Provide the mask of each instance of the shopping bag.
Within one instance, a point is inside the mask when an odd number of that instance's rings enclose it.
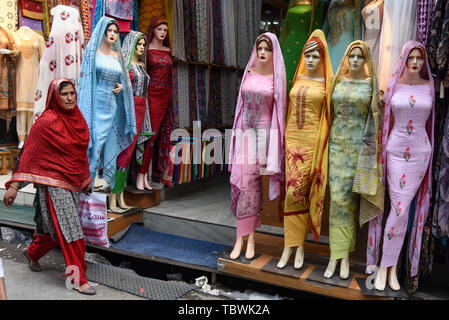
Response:
[[[107,233],[108,220],[106,202],[107,194],[93,192],[89,195],[81,194],[79,204],[78,212],[82,229],[86,242],[91,244],[109,247],[109,243]]]

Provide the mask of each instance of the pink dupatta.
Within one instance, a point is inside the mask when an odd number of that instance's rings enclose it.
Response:
[[[263,34],[271,39],[273,46],[273,70],[274,103],[273,107],[269,141],[267,149],[267,163],[266,174],[270,176],[269,191],[269,199],[273,200],[280,196],[280,184],[284,178],[283,172],[284,166],[284,137],[285,125],[286,103],[286,72],[282,52],[277,37],[272,33],[267,32]],[[245,81],[249,69],[257,66],[258,62],[257,53],[257,39],[250,58],[250,59],[245,69],[241,83],[236,108],[231,141],[230,145],[228,171],[231,172],[231,185],[233,190],[240,191],[242,182],[241,169],[241,165],[237,161],[237,152],[234,150],[241,150],[241,142],[244,140],[236,138],[237,130],[242,128],[243,120],[242,112],[243,110],[243,99],[241,94],[241,90]]]
[[[430,162],[423,180],[419,189],[415,197],[414,213],[413,224],[409,244],[409,259],[411,263],[411,275],[412,277],[417,275],[418,268],[421,249],[422,235],[423,228],[429,211],[429,204],[431,196],[432,184],[432,156]],[[384,187],[386,184],[386,173],[387,169],[386,152],[389,135],[389,126],[391,110],[391,101],[394,94],[396,86],[401,77],[409,55],[413,49],[421,47],[425,53],[425,47],[420,42],[414,41],[408,41],[404,46],[395,70],[390,79],[386,90],[385,101],[385,111],[383,120],[382,143],[382,162],[384,166],[383,175]],[[382,232],[382,224],[383,214],[370,221],[368,240],[367,265],[367,273],[373,272],[373,266],[377,265]],[[432,111],[426,125],[427,133],[430,138],[431,145],[434,146],[434,132],[435,96],[434,81],[431,75],[430,67],[426,55],[424,67],[421,72],[421,77],[429,79],[430,93],[432,97]]]

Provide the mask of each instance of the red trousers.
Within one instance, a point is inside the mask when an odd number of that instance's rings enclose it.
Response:
[[[62,250],[65,261],[67,266],[76,266],[79,271],[79,285],[81,286],[87,283],[86,273],[87,265],[84,257],[86,248],[84,239],[82,239],[68,243],[62,233],[57,219],[55,210],[47,189],[46,190],[46,200],[48,209],[50,213],[56,234],[57,240],[52,239],[50,234],[39,235],[35,233],[33,243],[28,246],[27,251],[30,259],[37,261],[44,256],[59,244]],[[63,275],[65,276],[69,276],[73,274],[73,273]]]

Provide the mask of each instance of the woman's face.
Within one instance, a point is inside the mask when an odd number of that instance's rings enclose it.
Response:
[[[63,107],[68,110],[70,110],[74,108],[76,104],[76,93],[75,89],[72,84],[70,84],[59,90],[59,98],[61,102]]]
[[[318,50],[316,50],[308,52],[304,55],[306,68],[310,71],[317,71],[320,66],[321,59],[320,54]]]
[[[363,67],[365,63],[365,59],[363,55],[362,51],[360,48],[356,47],[357,48],[352,49],[349,55],[349,61],[350,69],[353,71],[360,71]]]
[[[144,53],[146,44],[146,40],[143,38],[141,38],[137,43],[135,49],[134,54],[138,56],[140,56]]]
[[[168,26],[165,24],[161,24],[155,28],[153,32],[153,36],[160,40],[160,41],[164,41],[167,36],[168,32]]]
[[[410,73],[419,73],[421,70],[424,64],[424,58],[421,53],[420,49],[414,48],[410,53],[407,59],[407,63],[406,64],[408,69]]]
[[[104,37],[105,41],[110,44],[112,44],[117,40],[119,33],[119,31],[116,25],[115,24],[111,24],[107,29],[105,34]]]
[[[267,41],[261,41],[258,46],[257,49],[257,55],[259,59],[260,63],[265,64],[271,63],[272,61],[272,50],[270,49],[268,44]]]

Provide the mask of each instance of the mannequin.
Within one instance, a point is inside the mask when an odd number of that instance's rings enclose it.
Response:
[[[172,63],[170,43],[168,35],[168,23],[166,19],[161,17],[157,17],[153,19],[147,34],[148,41],[147,56],[147,71],[150,78],[150,82],[148,90],[149,112],[150,112],[151,126],[154,132],[150,140],[146,143],[141,167],[137,176],[136,187],[139,190],[153,190],[149,182],[151,178],[148,173],[154,150],[154,145],[159,134],[159,130],[164,119],[167,113],[171,97],[172,69]]]
[[[313,30],[321,28],[323,23],[323,6],[322,1],[310,0],[290,0],[286,17],[285,23],[282,29],[280,37],[279,37],[286,67],[287,81],[287,94],[289,93],[295,80],[294,78],[295,72],[300,62],[298,58],[298,53],[301,51]]]
[[[362,10],[362,17],[364,21],[364,27],[363,40],[368,43],[370,47],[374,63],[377,69],[379,58],[379,49],[381,32],[382,28],[384,0],[373,0],[366,4],[366,5]]]
[[[324,278],[331,278],[335,271],[337,263],[341,259],[340,272],[340,278],[345,279],[349,277],[349,253],[355,249],[357,222],[362,226],[366,221],[365,215],[376,215],[383,206],[383,197],[381,181],[381,169],[378,165],[378,154],[380,150],[378,143],[380,133],[379,126],[377,82],[376,75],[368,45],[362,41],[355,41],[348,46],[334,80],[332,91],[332,122],[329,141],[329,176],[330,198],[329,228],[331,254],[329,263],[324,274]],[[358,209],[363,205],[363,210]]]
[[[146,71],[146,57],[145,50],[147,41],[145,35],[139,32],[131,31],[125,38],[123,42],[122,51],[124,59],[129,69],[129,74],[133,88],[134,105],[136,120],[136,125],[138,134],[134,137],[133,143],[117,157],[117,169],[115,177],[115,185],[109,196],[109,207],[114,212],[121,212],[121,209],[131,209],[125,202],[123,193],[128,174],[128,168],[135,148],[137,144],[136,155],[137,163],[141,162],[143,153],[142,151],[144,142],[150,138],[151,134],[151,126],[148,107],[147,93],[149,81],[149,77]],[[117,200],[120,210],[117,206]]]
[[[304,260],[304,249],[303,245],[309,231],[309,224],[315,240],[319,238],[323,205],[327,178],[327,149],[329,129],[330,100],[328,96],[333,77],[332,69],[324,33],[320,30],[314,30],[303,50],[293,86],[290,92],[290,101],[287,113],[287,122],[285,134],[285,157],[286,195],[284,207],[284,250],[277,267],[282,269],[286,266],[293,248],[297,246],[295,258],[294,268],[298,269],[302,267]],[[314,172],[317,179],[312,176],[311,172]]]
[[[250,259],[254,258],[255,252],[255,240],[254,235],[255,229],[261,225],[259,213],[262,208],[262,174],[270,175],[270,184],[269,197],[271,201],[280,195],[280,186],[279,182],[282,178],[283,146],[283,136],[285,125],[285,106],[286,90],[285,67],[278,41],[275,35],[271,33],[265,33],[257,37],[250,60],[246,67],[241,84],[236,110],[230,149],[230,159],[228,169],[231,173],[230,181],[231,185],[232,211],[237,219],[236,242],[230,255],[230,259],[237,259],[240,255],[243,245],[243,237],[248,236],[245,258]],[[271,138],[275,130],[277,137]]]
[[[422,225],[426,219],[423,215],[428,213],[428,205],[422,195],[431,189],[431,184],[427,185],[431,179],[431,161],[433,150],[433,142],[431,138],[433,131],[433,114],[434,96],[433,81],[426,75],[430,74],[425,49],[421,43],[410,40],[404,47],[394,75],[389,81],[386,102],[383,143],[386,147],[383,159],[386,163],[386,179],[388,183],[391,207],[385,226],[383,240],[382,260],[375,281],[375,289],[384,290],[387,279],[391,289],[400,291],[400,285],[397,278],[397,262],[403,243],[409,218],[409,209],[413,199],[417,194],[416,205],[414,215],[421,225],[414,229],[422,233]],[[416,234],[416,243],[410,242],[415,249],[421,247],[420,234]],[[404,131],[404,124],[409,124]],[[413,252],[409,253],[410,257],[414,256]]]
[[[7,30],[0,26],[0,118],[2,122],[6,119],[6,131],[9,131],[9,124],[13,115],[10,110],[15,109],[15,103],[13,86],[12,85],[14,81],[14,67],[15,61],[19,53],[16,49],[16,45],[12,34]]]
[[[18,148],[21,149],[30,131],[33,120],[33,114],[36,88],[39,75],[39,62],[43,54],[44,48],[44,38],[33,30],[26,26],[22,26],[19,30],[13,33],[18,49],[21,54],[16,63],[16,88],[17,132],[19,140]]]
[[[85,51],[80,76],[79,100],[78,104],[89,128],[90,140],[88,152],[89,164],[92,180],[96,179],[96,171],[100,166],[103,170],[103,177],[107,184],[114,188],[117,162],[117,156],[131,144],[136,134],[136,124],[132,89],[127,67],[122,55],[118,38],[119,30],[116,21],[110,18],[102,17],[92,33]]]

